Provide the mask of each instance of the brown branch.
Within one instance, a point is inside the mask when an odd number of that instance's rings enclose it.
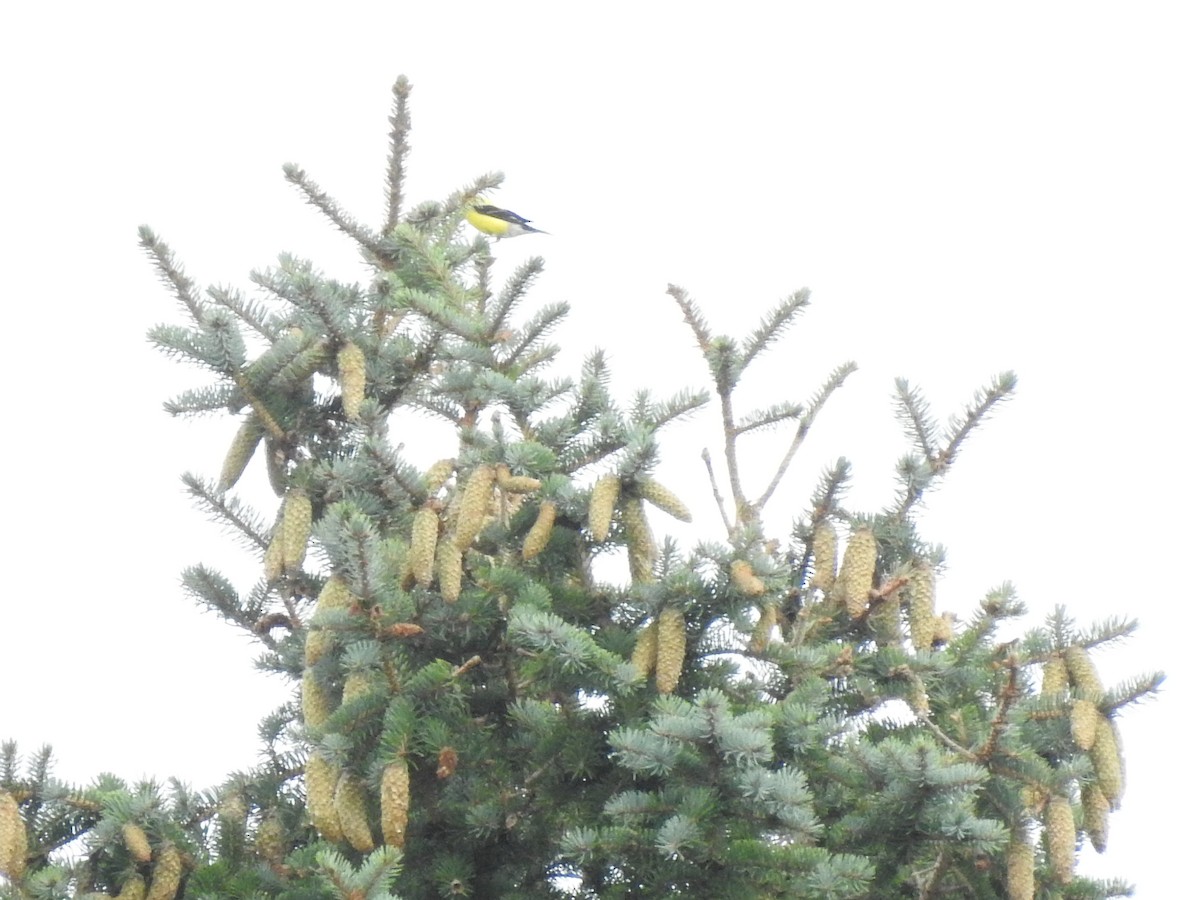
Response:
[[[712,463],[711,456],[707,448],[704,448],[701,453],[702,460],[705,464],[708,474],[714,498],[723,523],[729,535],[732,536],[733,532],[733,527],[728,517],[724,507],[724,501],[719,488]]]
[[[1002,664],[1008,668],[1008,678],[1004,689],[1000,695],[998,708],[992,722],[988,737],[978,752],[978,759],[986,761],[994,754],[1004,728],[1009,724],[1007,720],[1009,711],[1020,694],[1018,682],[1019,665],[1015,654],[1010,654],[1004,659]]]

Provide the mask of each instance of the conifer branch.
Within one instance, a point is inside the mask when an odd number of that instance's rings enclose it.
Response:
[[[951,439],[933,463],[935,472],[940,473],[949,467],[967,436],[1003,401],[1010,398],[1015,390],[1017,381],[1015,373],[1008,371],[996,376],[989,387],[976,393],[973,406],[966,410],[961,416],[952,417],[947,426],[952,435]]]
[[[763,318],[759,325],[743,343],[742,356],[743,366],[747,366],[757,355],[779,338],[794,321],[796,316],[809,306],[810,290],[805,288],[791,294],[781,302]]]
[[[385,264],[387,259],[386,249],[380,237],[367,227],[355,221],[328,195],[313,182],[302,168],[289,162],[283,166],[285,178],[303,193],[309,203],[317,208],[340,230],[355,241],[381,265]]]
[[[262,552],[267,548],[268,540],[263,536],[266,531],[264,523],[255,516],[243,511],[241,505],[235,498],[218,492],[215,486],[191,473],[185,473],[180,477],[189,493],[209,515],[215,521],[231,526],[234,532],[240,535],[249,548],[256,552]]]
[[[220,410],[226,410],[238,396],[236,389],[230,385],[220,384],[203,388],[186,390],[164,402],[163,407],[168,414],[175,416],[198,414]]]
[[[498,359],[497,367],[502,371],[508,372],[513,365],[517,362],[530,346],[538,342],[547,332],[564,319],[569,313],[570,309],[568,303],[562,302],[545,307],[539,310],[531,321],[522,327],[520,331],[509,340],[505,354]],[[533,366],[527,363],[512,375],[518,375],[529,371]],[[549,355],[538,361],[544,361],[557,354],[558,347],[551,347]]]
[[[150,257],[163,281],[171,288],[177,298],[197,323],[201,321],[203,310],[203,303],[196,292],[194,284],[177,263],[171,250],[147,225],[141,225],[138,231],[140,244]]]
[[[682,311],[685,322],[691,327],[693,334],[702,353],[707,353],[712,343],[712,336],[707,323],[695,302],[691,300],[683,289],[674,285],[668,285],[667,292],[676,302]]]
[[[228,309],[250,328],[270,343],[278,338],[280,325],[263,303],[243,297],[235,288],[213,286],[208,288],[207,293],[215,302]]]
[[[544,270],[544,260],[540,257],[533,257],[520,266],[511,276],[487,312],[489,319],[488,332],[494,335],[502,329],[505,321],[513,309],[524,297],[536,279]],[[569,305],[564,302],[555,305],[569,310]]]
[[[399,215],[403,200],[403,185],[405,177],[405,166],[410,148],[407,138],[412,126],[407,103],[412,88],[407,79],[402,75],[396,79],[392,89],[394,99],[393,110],[389,120],[391,125],[390,144],[386,175],[387,198],[383,234],[389,234],[399,222]]]
[[[932,467],[936,460],[935,442],[936,426],[930,418],[928,403],[918,389],[910,387],[907,379],[897,377],[895,381],[898,412],[904,424],[905,430],[919,447],[927,463]]]
[[[802,404],[787,402],[773,405],[765,409],[757,410],[742,418],[736,428],[736,432],[738,436],[757,430],[771,427],[786,421],[797,419],[804,413]]]
[[[235,370],[229,374],[231,378],[253,409],[266,434],[275,441],[284,442],[286,438],[286,432],[278,423],[266,405],[258,396],[252,385],[243,373]]]
[[[792,441],[769,484],[752,506],[757,511],[761,511],[781,482],[794,457],[811,429],[816,416],[834,392],[843,385],[850,374],[857,370],[857,364],[851,361],[843,364],[833,371],[813,398],[798,425]]]

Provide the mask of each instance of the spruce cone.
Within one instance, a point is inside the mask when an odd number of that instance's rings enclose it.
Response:
[[[337,364],[342,395],[343,412],[350,421],[357,421],[365,397],[366,375],[366,363],[363,351],[355,344],[347,343],[337,353]]]
[[[471,473],[461,491],[459,508],[455,527],[454,542],[459,552],[465,552],[472,545],[482,528],[487,513],[490,507],[495,471],[492,465],[480,465]]]
[[[596,541],[606,541],[611,525],[612,518],[620,492],[620,480],[615,474],[601,477],[594,487],[590,496],[588,516],[589,529]]]
[[[519,494],[530,493],[540,490],[542,484],[539,479],[528,476],[513,475],[507,466],[497,466],[496,479],[498,487],[505,492]]]
[[[277,811],[271,811],[265,815],[257,830],[255,837],[255,850],[258,855],[272,865],[281,864],[286,854],[285,831]]]
[[[335,806],[342,833],[346,841],[356,850],[362,853],[373,851],[375,844],[371,831],[365,791],[361,783],[353,776],[348,773],[342,773],[337,784],[335,796]]]
[[[1089,754],[1097,779],[1096,784],[1108,800],[1113,808],[1117,808],[1124,791],[1124,768],[1114,723],[1108,717],[1100,716],[1097,722],[1095,738]]]
[[[302,676],[301,689],[301,712],[304,725],[309,728],[320,727],[333,711],[333,705],[327,689],[319,681],[311,668],[306,668]]]
[[[749,597],[760,597],[766,590],[765,585],[759,577],[755,575],[749,562],[743,559],[735,559],[730,565],[730,575],[731,583],[738,592]]]
[[[623,504],[621,513],[628,543],[628,554],[631,579],[634,584],[651,582],[654,578],[653,567],[658,555],[658,549],[656,545],[640,499],[632,497]]]
[[[8,791],[0,790],[0,873],[4,874],[14,883],[19,881],[25,874],[28,849],[28,839],[24,821],[15,798]]]
[[[1108,818],[1110,810],[1110,805],[1107,798],[1096,784],[1084,784],[1081,789],[1081,802],[1083,810],[1083,818],[1084,828],[1096,852],[1101,853],[1106,849],[1108,829]]]
[[[445,602],[451,604],[455,603],[460,596],[463,571],[463,554],[451,540],[443,540],[438,546],[436,557],[440,592]]]
[[[154,866],[149,887],[144,900],[173,900],[179,888],[183,872],[183,858],[181,852],[171,843],[167,842],[160,846],[158,858]]]
[[[843,558],[841,570],[837,577],[833,591],[835,599],[844,606],[852,618],[859,618],[867,612],[876,563],[877,547],[873,532],[868,528],[858,528],[849,538]]]
[[[1070,720],[1070,727],[1073,740],[1078,747],[1085,752],[1090,750],[1094,744],[1101,715],[1095,704],[1089,699],[1078,699],[1072,702]]]
[[[1086,649],[1078,645],[1072,645],[1064,650],[1064,657],[1070,680],[1072,686],[1087,694],[1096,695],[1103,693],[1103,687],[1097,671]]]
[[[1035,876],[1035,848],[1025,841],[1023,837],[1014,834],[1008,846],[1006,857],[1006,875],[1008,900],[1034,900],[1036,887]]]
[[[1043,663],[1043,678],[1041,694],[1045,696],[1061,693],[1067,689],[1069,682],[1067,666],[1062,654],[1056,652]]]
[[[1061,884],[1067,884],[1072,881],[1074,871],[1076,834],[1073,813],[1069,799],[1061,795],[1054,795],[1050,799],[1046,809],[1045,818],[1048,862],[1055,881]]]
[[[433,579],[439,522],[437,513],[430,505],[425,505],[415,513],[412,525],[409,558],[409,566],[415,581],[423,587],[428,587]]]
[[[289,489],[284,497],[281,524],[281,559],[285,571],[293,571],[299,568],[305,556],[312,523],[312,503],[306,492],[294,487]]]
[[[410,776],[406,760],[400,759],[387,765],[382,773],[380,790],[381,812],[381,822],[384,843],[401,849],[405,844],[410,798]]]
[[[822,520],[814,529],[812,540],[812,571],[810,587],[829,593],[835,584],[837,539],[835,529],[827,520]]]
[[[934,581],[932,568],[923,562],[915,567],[907,587],[910,633],[914,649],[919,650],[931,650],[935,630],[934,613]]]
[[[682,612],[677,606],[668,606],[661,611],[658,621],[655,671],[658,693],[669,694],[674,692],[681,676],[686,650],[686,631],[685,620]]]
[[[124,843],[131,856],[139,863],[145,864],[151,861],[153,853],[149,840],[144,830],[134,822],[126,822],[121,829]]]
[[[338,773],[332,764],[314,751],[310,755],[306,764],[305,777],[308,810],[313,823],[323,838],[334,843],[341,841],[343,836],[335,801]]]
[[[436,494],[445,483],[454,470],[456,460],[449,458],[439,460],[430,466],[424,476],[426,487],[430,495]]]
[[[640,481],[639,492],[641,497],[678,520],[689,524],[692,520],[692,516],[686,505],[674,494],[658,482],[648,478]]]
[[[555,504],[550,501],[543,501],[540,505],[536,520],[527,534],[523,543],[522,553],[523,559],[530,560],[536,557],[544,550],[548,543],[553,529],[557,511]]]
[[[657,653],[658,631],[658,621],[654,620],[642,628],[637,637],[630,661],[642,677],[648,676],[655,666]]]
[[[256,415],[251,412],[246,415],[227,452],[217,484],[217,490],[223,493],[232,488],[243,474],[257,447],[263,436],[263,429]]]

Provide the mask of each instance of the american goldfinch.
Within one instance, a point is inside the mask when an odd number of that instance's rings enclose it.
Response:
[[[478,230],[485,234],[499,238],[518,236],[533,233],[547,233],[529,225],[529,220],[514,212],[492,205],[482,198],[477,197],[468,201],[465,215],[468,222]]]

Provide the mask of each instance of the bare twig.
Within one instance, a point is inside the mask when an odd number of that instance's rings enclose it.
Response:
[[[720,493],[712,463],[711,456],[707,448],[704,448],[701,453],[701,457],[705,464],[711,484],[713,495],[723,522],[728,534],[732,535],[733,527],[727,515],[724,505],[724,501]]]

